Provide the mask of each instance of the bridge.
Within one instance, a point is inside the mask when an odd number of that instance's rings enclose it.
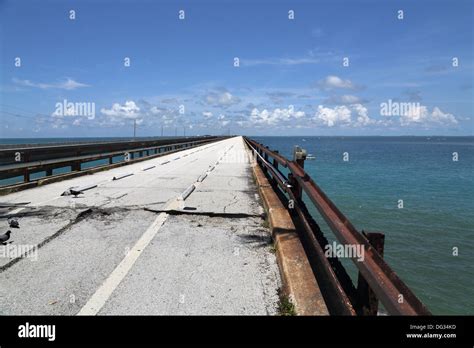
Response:
[[[380,302],[388,314],[409,315],[431,314],[428,310],[383,259],[383,234],[357,230],[337,208],[304,170],[305,150],[296,148],[292,161],[251,139],[242,137],[189,137],[180,139],[142,140],[138,141],[24,146],[11,146],[1,149],[0,174],[0,235],[10,229],[10,239],[0,246],[0,315],[134,315],[153,314],[322,315],[378,315]],[[357,284],[353,283],[337,257],[327,257],[324,252],[328,242],[318,226],[326,222],[341,245],[358,246],[364,250],[364,259],[351,258],[360,273]],[[309,203],[318,209],[324,221],[316,221],[307,208]]]

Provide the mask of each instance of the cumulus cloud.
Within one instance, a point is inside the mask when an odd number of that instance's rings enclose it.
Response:
[[[360,104],[354,104],[352,107],[356,114],[356,126],[367,126],[367,125],[375,123],[375,121],[369,118],[367,108]]]
[[[431,119],[433,122],[445,124],[457,124],[458,122],[454,115],[449,113],[445,113],[441,111],[438,107],[434,107],[434,108],[431,114]]]
[[[110,109],[102,108],[101,113],[107,116],[118,118],[133,119],[137,119],[140,115],[140,109],[134,101],[127,101],[122,105],[118,103],[114,103]]]
[[[375,121],[369,118],[367,108],[360,104],[354,104],[349,106],[343,105],[332,108],[321,105],[318,106],[317,111],[315,115],[315,120],[321,122],[328,127],[341,126],[366,126],[370,124],[375,123]],[[355,117],[355,121],[351,118],[354,112]]]
[[[351,121],[351,113],[350,109],[346,106],[337,106],[334,108],[330,108],[319,105],[316,114],[316,118],[323,122],[326,126],[331,127],[340,124],[349,124]]]
[[[282,122],[288,121],[294,119],[299,119],[305,116],[305,111],[296,111],[292,105],[287,108],[276,108],[271,111],[266,109],[261,110],[254,108],[251,112],[249,120],[252,125],[264,125],[273,126],[278,125]]]
[[[382,116],[397,117],[402,126],[417,125],[429,126],[432,125],[453,125],[458,124],[458,119],[452,114],[443,112],[440,108],[435,106],[430,113],[427,106],[417,102],[401,102],[397,100],[389,100],[380,104],[380,113]]]
[[[24,80],[13,78],[13,82],[18,85],[43,89],[57,89],[72,90],[85,87],[90,87],[90,85],[78,82],[72,79],[68,78],[64,81],[55,83],[36,83],[29,80]]]
[[[416,105],[409,108],[404,112],[400,114],[400,125],[405,126],[415,124],[422,124],[426,125],[433,124],[443,124],[450,125],[458,124],[458,122],[454,115],[449,113],[445,113],[439,108],[435,106],[430,113],[426,105]]]

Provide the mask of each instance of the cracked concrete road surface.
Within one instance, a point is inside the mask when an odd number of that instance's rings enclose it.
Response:
[[[0,315],[220,315],[277,315],[280,278],[268,229],[263,226],[263,212],[252,177],[248,155],[242,137],[235,137],[126,166],[30,189],[0,197],[0,233],[8,229],[7,217],[16,216],[21,228],[12,230],[11,244],[0,246]],[[60,195],[71,187],[84,188],[97,185],[77,197]],[[133,173],[119,180],[111,179]]]

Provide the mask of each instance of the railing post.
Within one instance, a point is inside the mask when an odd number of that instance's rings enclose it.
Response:
[[[278,169],[278,163],[276,159],[277,158],[273,158],[273,167],[276,169]],[[279,154],[279,151],[277,150],[273,151],[277,154]]]
[[[360,271],[358,275],[357,296],[357,304],[356,306],[358,314],[364,316],[376,316],[378,312],[378,300],[375,294],[366,281],[363,277]],[[362,231],[371,244],[379,254],[383,257],[384,247],[384,239],[385,237],[383,233],[372,232],[366,233]]]
[[[267,161],[268,163],[268,155],[267,153],[263,151],[263,150],[262,148],[261,153],[263,156],[266,162]],[[264,173],[267,174],[268,172],[267,167],[265,166],[262,167]],[[266,148],[268,149],[268,145]]]
[[[294,146],[293,157],[293,161],[298,164],[301,168],[304,168],[304,162],[306,158],[306,150],[302,149],[298,146]],[[302,197],[302,188],[298,183],[298,181],[294,177],[292,173],[288,174],[289,183],[292,187],[292,190],[294,195],[297,200],[300,200]]]
[[[81,169],[81,163],[79,162],[74,162],[71,166],[71,170],[74,171],[80,171]]]
[[[28,168],[25,168],[24,171],[24,182],[26,182],[26,183],[30,181],[30,173]]]
[[[293,159],[301,168],[304,168],[304,162],[306,158],[307,154],[306,150],[301,148],[298,146],[294,146]]]
[[[272,164],[274,168],[278,171],[278,163],[276,159],[277,158],[273,158]],[[277,181],[275,177],[272,177],[272,183],[274,186],[278,186],[278,185]],[[280,152],[277,150],[273,151],[277,154]]]

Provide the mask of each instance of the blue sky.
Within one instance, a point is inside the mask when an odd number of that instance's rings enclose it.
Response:
[[[183,134],[217,134],[228,133],[254,135],[473,135],[473,1],[424,0],[282,1],[175,1],[50,1],[2,0],[0,4],[1,51],[0,90],[1,137],[116,136],[131,136],[136,121],[138,136],[160,135],[162,126],[166,135]],[[404,112],[381,114],[381,104],[390,101],[395,105],[410,105]],[[86,113],[76,108],[58,111],[58,104],[66,102],[94,107],[93,112]],[[185,11],[185,20],[178,19],[180,9]],[[125,57],[130,57],[130,67],[123,66]],[[76,19],[70,20],[70,10],[74,10]],[[343,66],[344,57],[349,58],[349,66]],[[294,11],[294,19],[288,19],[290,9]],[[403,10],[403,19],[398,19],[398,10]],[[234,67],[234,58],[239,58],[239,67]],[[457,58],[458,66],[453,66],[453,58]]]

